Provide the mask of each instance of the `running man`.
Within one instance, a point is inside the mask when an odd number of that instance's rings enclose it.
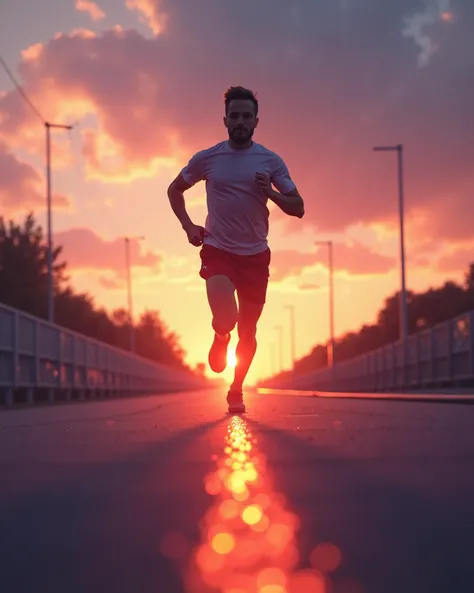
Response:
[[[242,87],[231,87],[224,93],[225,109],[224,124],[228,131],[229,139],[196,153],[167,189],[171,207],[192,245],[200,248],[201,261],[200,276],[205,280],[208,300],[212,315],[212,326],[215,334],[208,358],[210,368],[217,373],[224,371],[227,365],[227,350],[232,330],[237,326],[239,340],[236,350],[237,362],[234,371],[234,378],[227,395],[228,410],[232,413],[242,413],[246,410],[243,398],[243,384],[256,351],[256,330],[266,299],[271,254],[267,239],[269,223],[267,201],[271,200],[287,215],[302,218],[304,214],[304,202],[291,178],[287,167],[280,156],[252,140],[257,125],[259,104],[253,92]],[[208,213],[204,227],[194,224],[185,209],[184,192],[203,179],[206,183]],[[238,306],[234,296],[237,292]]]

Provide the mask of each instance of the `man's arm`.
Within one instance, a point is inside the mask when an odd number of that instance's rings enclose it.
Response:
[[[184,196],[184,192],[193,186],[186,181],[181,173],[173,180],[173,181],[170,185],[167,192],[171,207],[174,213],[179,220],[183,229],[185,230],[190,228],[193,224],[186,210]]]
[[[200,151],[192,156],[188,163],[169,186],[167,194],[173,211],[179,220],[183,228],[187,232],[193,226],[194,226],[185,208],[184,192],[192,187],[197,183],[205,178],[205,174],[203,158],[205,155],[205,151]]]
[[[304,203],[303,199],[300,195],[297,188],[294,189],[286,193],[281,193],[271,188],[268,197],[271,200],[285,213],[288,215],[297,217],[301,219],[305,215]]]
[[[296,187],[284,193],[281,193],[273,189],[271,181],[269,177],[263,173],[256,173],[256,181],[268,199],[272,200],[280,209],[288,215],[302,218],[305,212],[304,207],[304,202]]]

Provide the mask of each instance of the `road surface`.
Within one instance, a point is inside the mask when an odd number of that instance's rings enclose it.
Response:
[[[0,590],[9,593],[315,593],[471,593],[474,589],[474,406],[439,403],[337,399],[284,395],[249,395],[249,413],[240,419],[227,415],[219,392],[198,392],[0,412]]]

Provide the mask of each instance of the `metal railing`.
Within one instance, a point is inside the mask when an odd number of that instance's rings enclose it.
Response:
[[[409,336],[405,344],[400,341],[336,364],[331,368],[325,368],[300,376],[280,378],[276,377],[265,382],[261,387],[286,388],[327,391],[354,392],[390,392],[474,386],[474,310],[432,327],[419,331]]]
[[[199,389],[209,385],[207,379],[145,359],[141,357],[50,323],[17,310],[0,304],[0,404],[8,406],[18,402],[33,403],[44,401],[51,402],[109,396],[143,394]]]

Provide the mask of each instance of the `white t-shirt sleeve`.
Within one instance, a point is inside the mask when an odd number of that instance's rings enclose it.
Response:
[[[200,181],[205,179],[205,175],[204,162],[205,151],[200,151],[193,156],[189,161],[187,165],[181,170],[181,174],[185,181],[192,186]]]
[[[285,163],[281,157],[277,157],[276,164],[271,180],[273,184],[280,193],[284,194],[289,192],[295,189],[296,185],[291,178],[288,168]]]

